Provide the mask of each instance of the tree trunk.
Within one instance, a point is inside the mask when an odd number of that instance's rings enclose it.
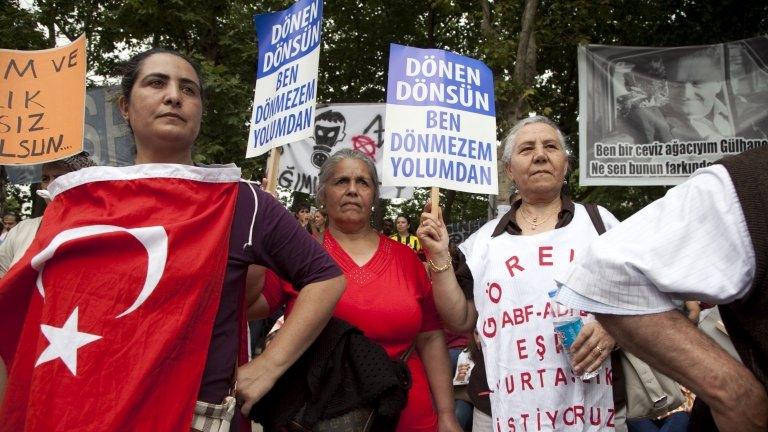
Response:
[[[516,79],[522,82],[526,81],[528,69],[525,64],[528,58],[528,54],[534,32],[534,26],[535,16],[538,6],[538,0],[527,0],[522,19],[522,27],[519,39],[514,75]]]
[[[208,21],[205,29],[200,39],[201,43],[200,50],[206,59],[210,61],[214,64],[218,64],[220,48],[219,23],[221,16],[226,15],[226,11],[227,7],[226,3],[219,1],[209,3],[210,20]]]
[[[56,46],[56,34],[55,27],[53,23],[54,22],[49,22],[47,26],[48,32],[48,44],[50,48],[55,48]]]
[[[428,48],[435,48],[435,38],[436,18],[436,14],[434,6],[431,6],[428,13],[427,22],[427,42]]]
[[[535,40],[535,36],[531,35],[523,66],[526,70],[522,72],[521,80],[517,82],[523,85],[523,90],[517,99],[514,112],[515,120],[520,119],[526,116],[529,110],[529,105],[527,99],[529,95],[528,90],[533,86],[536,73],[535,67],[536,61],[536,55],[535,51],[536,47]]]
[[[381,231],[383,223],[384,217],[384,212],[387,206],[387,202],[379,198],[374,206],[374,211],[372,219],[372,225],[377,231]]]
[[[495,30],[493,29],[492,22],[490,7],[488,0],[480,0],[482,10],[482,14],[481,29],[487,36],[495,35]]]
[[[512,182],[506,172],[506,168],[504,162],[502,161],[503,149],[503,145],[499,147],[497,155],[498,159],[497,168],[498,168],[499,192],[495,201],[495,206],[506,204],[509,200],[510,193]],[[493,212],[497,211],[494,207]]]
[[[518,97],[514,111],[514,119],[509,119],[513,122],[525,116],[528,107],[526,90],[533,85],[535,77],[536,47],[534,32],[535,22],[535,17],[538,6],[538,0],[526,0],[526,3],[522,19],[522,27],[519,40],[514,72],[515,81],[522,87],[522,91]]]
[[[498,195],[489,195],[488,198],[489,198],[487,212],[487,220],[491,220],[497,216],[497,203]]]
[[[520,87],[520,91],[514,103],[514,109],[510,111],[507,119],[510,124],[514,124],[519,119],[526,116],[529,109],[527,101],[527,90],[533,86],[536,75],[536,57],[535,26],[535,18],[538,6],[538,0],[526,0],[525,8],[523,14],[517,54],[515,63],[514,76],[515,81]],[[507,175],[504,163],[500,160],[503,153],[503,147],[500,147],[498,152],[499,186],[499,193],[496,205],[508,204],[510,195],[511,181]]]

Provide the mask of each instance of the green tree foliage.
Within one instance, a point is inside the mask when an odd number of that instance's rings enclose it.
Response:
[[[3,12],[0,16],[0,48],[22,50],[28,50],[43,49],[49,47],[48,42],[42,32],[39,31],[36,15],[22,8],[17,0],[0,0],[0,8]],[[31,201],[28,191],[17,186],[7,184],[4,170],[1,170],[0,177],[0,208],[4,212],[8,211],[22,214],[22,204]]]
[[[48,47],[46,39],[42,33],[38,30],[38,24],[36,15],[20,7],[19,0],[0,0],[0,8],[3,12],[0,15],[0,47],[7,49],[27,50],[42,49]]]
[[[514,120],[516,104],[522,99],[530,111],[548,115],[558,122],[574,147],[578,140],[578,99],[576,49],[579,44],[666,46],[716,43],[762,35],[768,30],[768,3],[763,0],[692,1],[688,0],[539,0],[532,28],[535,48],[527,62],[537,77],[532,83],[520,82],[514,74],[526,2],[506,0],[335,0],[325,2],[325,21],[320,73],[319,102],[384,102],[389,43],[446,49],[483,60],[494,71],[499,133],[509,128]],[[36,0],[31,10],[22,8],[17,0],[0,0],[0,46],[4,48],[33,49],[53,46],[58,35],[73,39],[84,32],[89,40],[89,77],[94,83],[113,82],[126,55],[153,46],[169,47],[189,54],[202,63],[208,92],[203,127],[197,146],[195,160],[208,163],[234,162],[244,168],[244,176],[260,178],[266,158],[243,159],[254,86],[257,48],[252,20],[253,14],[283,9],[293,1],[153,0]],[[664,193],[664,187],[577,187],[576,168],[570,177],[571,190],[576,199],[601,203],[623,218]],[[446,193],[443,202],[452,202],[452,220],[474,219],[486,215],[486,199],[480,196]],[[414,217],[420,212],[426,193],[420,190],[414,201],[396,205],[390,203],[384,214],[407,213]]]
[[[768,3],[754,0],[738,1],[704,1],[676,0],[668,1],[650,0],[638,1],[628,0],[606,1],[579,0],[575,1],[543,1],[539,12],[537,29],[538,39],[539,74],[546,73],[547,79],[540,79],[531,94],[531,106],[533,110],[554,117],[576,150],[574,156],[578,159],[578,94],[576,49],[579,44],[597,44],[635,46],[674,46],[711,44],[765,35],[768,31]],[[572,193],[577,200],[599,203],[613,211],[620,219],[624,219],[665,193],[666,187],[572,187]],[[570,183],[576,185],[578,178],[575,169],[570,178]]]
[[[32,200],[30,188],[23,185],[10,184],[6,184],[4,190],[5,201],[3,205],[3,213],[9,212],[14,213],[26,218],[31,216],[32,207],[31,204]]]

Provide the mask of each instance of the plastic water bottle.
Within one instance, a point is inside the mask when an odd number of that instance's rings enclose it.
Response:
[[[583,326],[583,322],[580,316],[572,316],[568,315],[560,316],[559,312],[568,308],[559,303],[554,299],[557,294],[558,290],[553,290],[548,293],[554,317],[553,320],[555,331],[559,334],[561,343],[570,362],[571,358],[570,352],[570,348],[575,341],[580,331]],[[592,372],[585,372],[579,377],[583,380],[588,380],[598,375],[599,369]]]

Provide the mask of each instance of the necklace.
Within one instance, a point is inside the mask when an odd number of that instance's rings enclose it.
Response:
[[[551,218],[554,213],[549,213],[542,219],[538,216],[534,216],[530,217],[526,215],[526,211],[522,208],[520,208],[520,213],[528,224],[530,225],[530,230],[534,231],[540,226],[547,222]]]

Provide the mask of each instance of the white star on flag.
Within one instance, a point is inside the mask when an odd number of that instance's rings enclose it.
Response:
[[[80,332],[77,331],[78,317],[78,309],[77,306],[61,328],[45,325],[41,325],[41,330],[43,334],[48,340],[50,344],[41,354],[34,366],[38,366],[44,363],[55,359],[60,358],[68,368],[72,374],[76,376],[77,362],[77,350],[82,347],[101,338],[101,336]]]

